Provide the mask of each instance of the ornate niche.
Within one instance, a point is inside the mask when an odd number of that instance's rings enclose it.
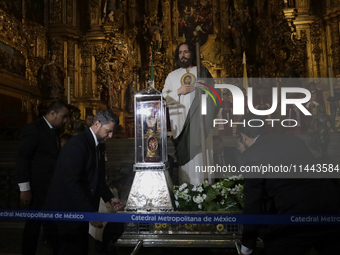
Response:
[[[259,62],[260,66],[259,73],[259,77],[306,77],[306,62],[307,58],[306,49],[307,38],[304,33],[301,34],[301,38],[297,38],[296,33],[293,32],[280,12],[276,16],[280,18],[271,31],[260,37],[259,44],[260,42]]]
[[[178,38],[181,38],[186,41],[195,44],[197,39],[202,47],[210,38],[214,33],[214,20],[213,1],[198,1],[182,0],[177,2],[178,18]]]
[[[105,26],[109,26],[114,31],[120,29],[124,24],[124,5],[125,1],[121,0],[101,0],[101,23]],[[99,3],[99,0],[92,0],[92,2],[98,1]]]
[[[14,96],[20,98],[23,105],[27,105],[21,109],[28,113],[28,119],[31,119],[30,109],[33,107],[34,111],[36,110],[41,101],[41,94],[38,88],[37,81],[39,67],[42,65],[46,52],[46,31],[42,25],[31,20],[29,14],[33,13],[35,9],[29,4],[35,2],[27,0],[15,0],[11,1],[0,1],[0,86],[5,85],[10,86],[13,90]],[[23,12],[22,3],[25,3],[25,12]],[[7,93],[5,88],[5,94]]]
[[[307,73],[306,67],[307,55],[307,51],[306,47],[307,43],[307,37],[305,31],[301,31],[300,36],[297,35],[296,27],[285,18],[283,10],[284,6],[280,0],[273,0],[273,7],[271,8],[272,14],[272,24],[272,28],[265,34],[261,33],[264,29],[266,25],[261,22],[262,26],[259,29],[259,42],[261,46],[260,53],[260,58],[262,51],[269,61],[269,62],[262,58],[260,62],[264,62],[260,70],[260,75],[267,77],[306,77]]]
[[[167,0],[159,0],[155,1],[149,0],[148,1],[140,2],[139,7],[144,9],[144,14],[141,18],[140,33],[143,37],[143,41],[141,43],[141,53],[141,57],[143,60],[141,74],[141,80],[143,87],[147,87],[147,82],[150,78],[151,70],[151,63],[150,58],[153,57],[154,82],[156,89],[161,90],[167,73],[165,73],[166,66],[170,67],[168,71],[171,71],[171,65],[167,59],[166,55],[171,47],[171,25],[170,16],[171,12],[170,7],[170,2]]]
[[[21,54],[21,52],[10,46],[2,42],[0,42],[0,72],[7,73],[25,78],[26,76],[26,61],[25,57]]]
[[[229,15],[228,25],[227,31],[222,35],[223,39],[222,40],[226,42],[231,51],[235,54],[242,54],[244,50],[248,50],[252,47],[251,40],[254,44],[254,40],[256,37],[256,30],[254,25],[254,21],[257,15],[257,9],[254,5],[250,6],[244,1],[230,1],[227,6]]]
[[[106,41],[102,45],[102,47],[96,47],[94,56],[96,61],[97,90],[97,94],[100,98],[101,102],[111,109],[123,109],[125,105],[125,94],[126,90],[133,82],[133,77],[134,59],[133,61],[134,52],[129,49],[128,44],[122,39],[123,37],[121,34],[117,33],[116,34],[106,37]]]
[[[30,85],[38,86],[39,74],[39,68],[42,66],[47,55],[47,44],[46,29],[43,27],[31,21],[27,20],[26,19],[26,23],[28,34],[27,40],[29,45],[28,64],[27,74],[29,81]]]
[[[145,59],[148,59],[150,55],[154,52],[155,53],[164,53],[163,42],[163,37],[164,29],[163,22],[164,20],[163,13],[158,11],[161,7],[161,4],[159,0],[152,2],[150,0],[143,2],[145,10],[143,17],[141,20],[141,31],[140,31],[142,35],[144,40],[143,45],[146,50],[144,55]]]
[[[19,22],[15,17],[8,14],[0,9],[0,72],[6,74],[24,79],[28,76],[25,72],[30,71],[27,67],[27,58],[30,53],[30,46],[28,42],[28,36],[27,27]]]
[[[294,25],[288,22],[283,13],[284,5],[282,0],[273,0],[264,5],[261,0],[259,4],[252,6],[243,6],[239,4],[233,10],[229,9],[231,14],[230,19],[230,27],[229,33],[224,34],[224,40],[231,50],[224,57],[224,66],[229,77],[243,77],[242,54],[245,50],[247,57],[247,65],[248,77],[306,77],[306,62],[307,58],[306,49],[307,38],[303,30],[298,38]],[[249,11],[249,18],[242,20],[240,17],[248,16]],[[253,32],[245,35],[242,31]],[[240,33],[237,32],[237,26],[240,30]],[[232,25],[234,21],[238,26]]]
[[[63,67],[62,62],[63,44],[60,37],[49,37],[49,50],[47,54],[46,46],[47,42],[46,35],[41,32],[37,32],[32,29],[31,32],[31,36],[34,37],[36,42],[34,46],[34,51],[37,57],[33,57],[29,59],[29,63],[31,68],[31,74],[37,79],[34,82],[40,90],[42,95],[45,99],[62,99],[64,95],[64,82],[66,75],[66,71]]]
[[[58,60],[57,56],[55,54],[51,54],[50,59],[47,59],[39,69],[38,72],[38,83],[44,97],[50,99],[61,99],[63,96],[65,88],[64,87],[64,81],[66,77],[66,71]]]
[[[248,73],[255,69],[254,63],[256,58],[257,53],[259,23],[268,24],[268,20],[264,14],[259,14],[260,4],[264,1],[252,2],[250,3],[243,1],[224,1],[225,11],[221,15],[221,22],[227,23],[227,25],[223,25],[222,33],[219,35],[223,50],[219,51],[223,53],[219,56],[216,54],[222,61],[223,68],[221,71],[221,76],[236,77],[243,77],[243,67],[242,63],[243,53],[245,50],[247,57],[247,65]]]

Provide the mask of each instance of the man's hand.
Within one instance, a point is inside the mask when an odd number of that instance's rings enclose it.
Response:
[[[26,207],[28,207],[30,205],[32,198],[32,194],[31,190],[27,190],[29,191],[22,191],[20,194],[20,200],[22,204]]]
[[[189,93],[195,90],[195,86],[191,85],[183,85],[177,90],[177,94],[180,95],[184,95]]]
[[[117,198],[112,198],[114,199],[111,199],[110,203],[112,207],[115,211],[123,211],[125,207],[124,203],[122,202],[121,201],[121,200]]]
[[[99,228],[103,228],[103,226],[102,222],[90,221],[89,223],[94,227]]]

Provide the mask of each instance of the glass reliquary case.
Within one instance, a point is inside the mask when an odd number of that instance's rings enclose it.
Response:
[[[165,103],[160,92],[150,86],[135,95],[135,159],[136,167],[148,167],[155,166],[158,164],[164,164],[167,160],[167,145],[166,141],[167,137],[167,130],[165,108]]]
[[[137,93],[134,98],[135,116],[135,163],[133,167],[135,174],[130,192],[125,209],[127,211],[144,212],[167,211],[173,211],[173,206],[170,196],[170,192],[172,186],[167,167],[167,130],[165,108],[165,100],[163,100],[161,92],[150,86],[145,89]]]

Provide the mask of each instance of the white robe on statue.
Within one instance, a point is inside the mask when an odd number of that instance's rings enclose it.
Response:
[[[194,91],[185,95],[178,95],[177,91],[181,86],[181,79],[183,75],[187,73],[186,68],[179,68],[168,75],[166,79],[162,94],[166,101],[169,111],[171,128],[172,134],[174,139],[178,137],[182,130],[191,105],[194,98],[196,92]],[[196,172],[198,166],[202,169],[203,162],[202,157],[202,153],[198,153],[194,158],[184,165],[179,167],[179,180],[180,184],[186,182],[193,184],[198,184],[204,181],[204,179],[209,179],[209,183],[211,178],[210,174],[200,172]],[[212,155],[212,137],[211,131],[206,141],[207,153],[207,163],[209,166],[209,162],[213,162]],[[190,69],[190,73],[197,77],[197,67],[193,67]],[[196,138],[200,140],[200,137]]]

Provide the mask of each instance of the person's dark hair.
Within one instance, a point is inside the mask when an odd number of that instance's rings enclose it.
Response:
[[[89,116],[93,116],[94,118],[94,114],[92,113],[87,113],[85,118],[87,118]]]
[[[222,142],[223,144],[223,139],[218,135],[214,135],[213,138],[213,142],[218,141]]]
[[[259,127],[260,124],[265,122],[261,117],[251,113],[247,113],[249,114],[244,115],[240,122],[245,122],[245,123],[244,127],[243,124],[238,124],[239,126],[240,133],[242,133],[250,138],[256,138],[257,136],[265,133],[265,123],[263,126]],[[250,120],[254,120],[250,122],[250,126],[249,123]]]
[[[192,65],[195,66],[197,65],[196,58],[196,50],[195,46],[191,44],[186,42],[182,42],[177,46],[174,54],[174,58],[177,65],[177,67],[178,67],[182,66],[180,64],[181,62],[179,58],[179,50],[180,46],[184,45],[184,44],[188,46],[189,51],[191,52],[191,56],[189,61],[191,61]]]
[[[54,102],[53,102],[48,106],[46,110],[46,114],[48,114],[52,111],[57,112],[55,113],[59,113],[64,107],[68,109],[69,111],[70,109],[70,105],[69,105],[62,101],[56,101]]]
[[[64,139],[68,141],[69,140],[73,137],[71,134],[65,133],[61,135],[60,139]]]
[[[113,122],[115,126],[119,125],[119,118],[110,110],[101,110],[94,116],[93,123],[96,123],[94,122],[98,121],[102,124],[101,125],[111,124],[109,123]]]

